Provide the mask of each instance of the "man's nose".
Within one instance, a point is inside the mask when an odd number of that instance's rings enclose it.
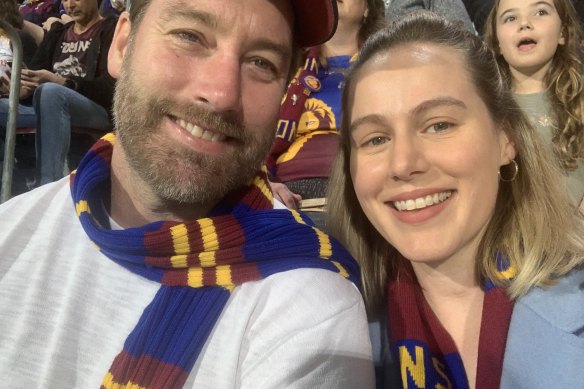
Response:
[[[240,113],[242,106],[242,82],[241,65],[239,59],[232,56],[216,53],[202,60],[194,71],[198,72],[194,75],[195,83],[193,90],[195,100],[215,112],[225,112]]]

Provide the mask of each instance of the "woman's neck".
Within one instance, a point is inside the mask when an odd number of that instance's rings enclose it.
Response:
[[[475,255],[467,255],[462,258],[451,258],[437,265],[432,265],[417,263],[411,263],[425,298],[440,323],[449,334],[457,347],[465,368],[470,387],[474,388],[476,384],[476,376],[478,356],[478,349],[483,305],[484,293],[477,280],[475,268]]]
[[[352,56],[359,50],[359,28],[343,28],[340,24],[333,37],[322,46],[321,55],[326,58],[335,56],[348,55]]]
[[[466,258],[454,257],[441,262],[437,264],[419,263],[412,262],[412,266],[417,279],[421,287],[428,299],[433,300],[440,300],[444,298],[453,299],[466,298],[464,297],[475,292],[473,291],[480,289],[475,272],[475,261],[474,256],[467,256]]]

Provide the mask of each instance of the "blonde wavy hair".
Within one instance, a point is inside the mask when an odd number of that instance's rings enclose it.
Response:
[[[577,169],[579,161],[584,158],[584,66],[582,62],[582,43],[583,35],[576,11],[571,0],[552,0],[562,23],[562,32],[565,39],[565,44],[558,46],[547,74],[544,80],[547,95],[552,107],[552,111],[556,121],[556,130],[553,136],[553,147],[562,167],[568,172]],[[497,55],[497,62],[504,76],[505,82],[512,86],[512,80],[508,63],[500,52],[496,31],[500,0],[496,0],[486,22],[485,39],[488,45]]]
[[[565,191],[561,190],[559,165],[543,152],[538,135],[515,101],[508,85],[503,82],[493,54],[480,39],[455,24],[428,12],[415,12],[388,28],[379,31],[366,42],[358,59],[347,77],[342,100],[343,117],[340,150],[330,179],[328,198],[328,225],[332,234],[344,244],[360,263],[362,269],[363,291],[369,313],[374,316],[383,307],[388,279],[397,277],[400,254],[375,229],[362,210],[355,193],[349,167],[351,148],[349,129],[355,86],[359,81],[362,67],[380,56],[391,56],[393,48],[404,45],[433,44],[456,49],[466,62],[466,71],[495,123],[506,132],[514,144],[517,154],[515,159],[519,166],[519,173],[514,181],[500,183],[493,216],[480,243],[476,259],[476,272],[479,283],[488,279],[505,288],[513,299],[523,295],[532,287],[546,285],[584,264],[584,223],[582,217],[569,204]],[[517,273],[511,281],[499,279],[495,258],[498,252],[504,255]]]

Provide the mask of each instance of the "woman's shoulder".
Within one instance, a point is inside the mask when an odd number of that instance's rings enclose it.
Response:
[[[557,328],[568,333],[576,333],[580,331],[584,328],[584,269],[576,269],[558,280],[554,285],[547,287],[538,287],[534,288],[525,295],[517,300],[516,304],[525,308],[534,315]]]
[[[507,339],[501,384],[501,389],[514,388],[549,388],[553,387],[566,388],[580,387],[584,381],[584,316],[584,270],[574,270],[551,287],[545,288],[535,288],[516,301]]]

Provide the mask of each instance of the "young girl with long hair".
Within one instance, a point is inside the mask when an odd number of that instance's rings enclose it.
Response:
[[[505,80],[512,89],[515,99],[547,141],[565,173],[571,200],[577,204],[581,202],[584,192],[584,72],[581,47],[582,38],[581,27],[571,0],[497,0],[488,18],[485,37],[487,44],[497,55],[497,61]]]

